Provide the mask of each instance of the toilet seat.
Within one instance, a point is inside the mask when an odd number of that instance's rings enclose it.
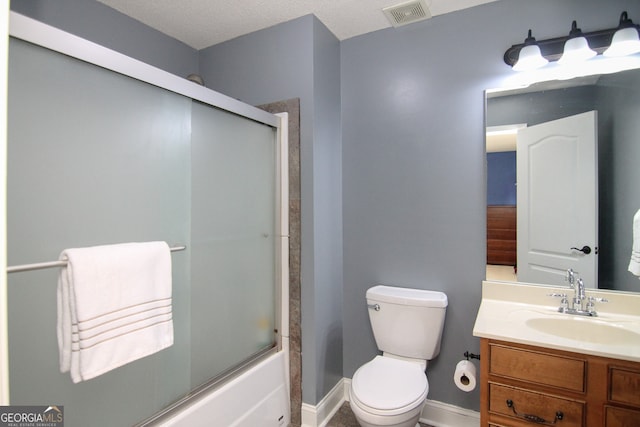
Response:
[[[424,403],[428,392],[428,382],[425,374],[418,364],[410,362],[383,356],[376,356],[373,360],[360,367],[353,376],[351,386],[351,398],[357,406],[369,413],[377,415],[390,416],[405,413]]]

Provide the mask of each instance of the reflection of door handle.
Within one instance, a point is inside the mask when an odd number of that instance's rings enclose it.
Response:
[[[591,248],[588,246],[586,245],[581,248],[581,249],[574,247],[570,248],[573,250],[575,250],[583,252],[585,254],[590,254],[591,252]]]

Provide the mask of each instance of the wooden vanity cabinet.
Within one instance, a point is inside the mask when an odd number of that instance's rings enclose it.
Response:
[[[609,388],[608,403],[605,407],[605,425],[608,427],[617,427],[640,426],[640,364],[631,365],[625,365],[612,363],[609,368]]]
[[[552,425],[563,427],[640,427],[640,363],[625,361],[482,338],[481,343],[480,381],[481,397],[481,427],[524,427],[538,425]]]

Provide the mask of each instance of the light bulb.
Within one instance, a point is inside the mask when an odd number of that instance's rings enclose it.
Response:
[[[563,64],[574,63],[584,61],[596,56],[597,53],[590,48],[585,37],[581,36],[568,39],[565,44],[563,54],[558,63]]]
[[[617,30],[612,39],[612,42],[610,46],[603,54],[609,57],[615,57],[631,55],[640,52],[640,39],[638,34],[638,30],[634,27],[625,27]]]
[[[541,55],[540,48],[535,44],[531,44],[523,47],[520,51],[518,59],[512,68],[516,71],[524,71],[536,69],[542,67],[548,63],[548,60]]]

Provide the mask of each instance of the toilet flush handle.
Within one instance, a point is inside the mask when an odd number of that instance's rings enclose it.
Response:
[[[379,311],[380,309],[380,305],[378,304],[369,304],[366,306],[370,309],[374,309],[372,310]]]

